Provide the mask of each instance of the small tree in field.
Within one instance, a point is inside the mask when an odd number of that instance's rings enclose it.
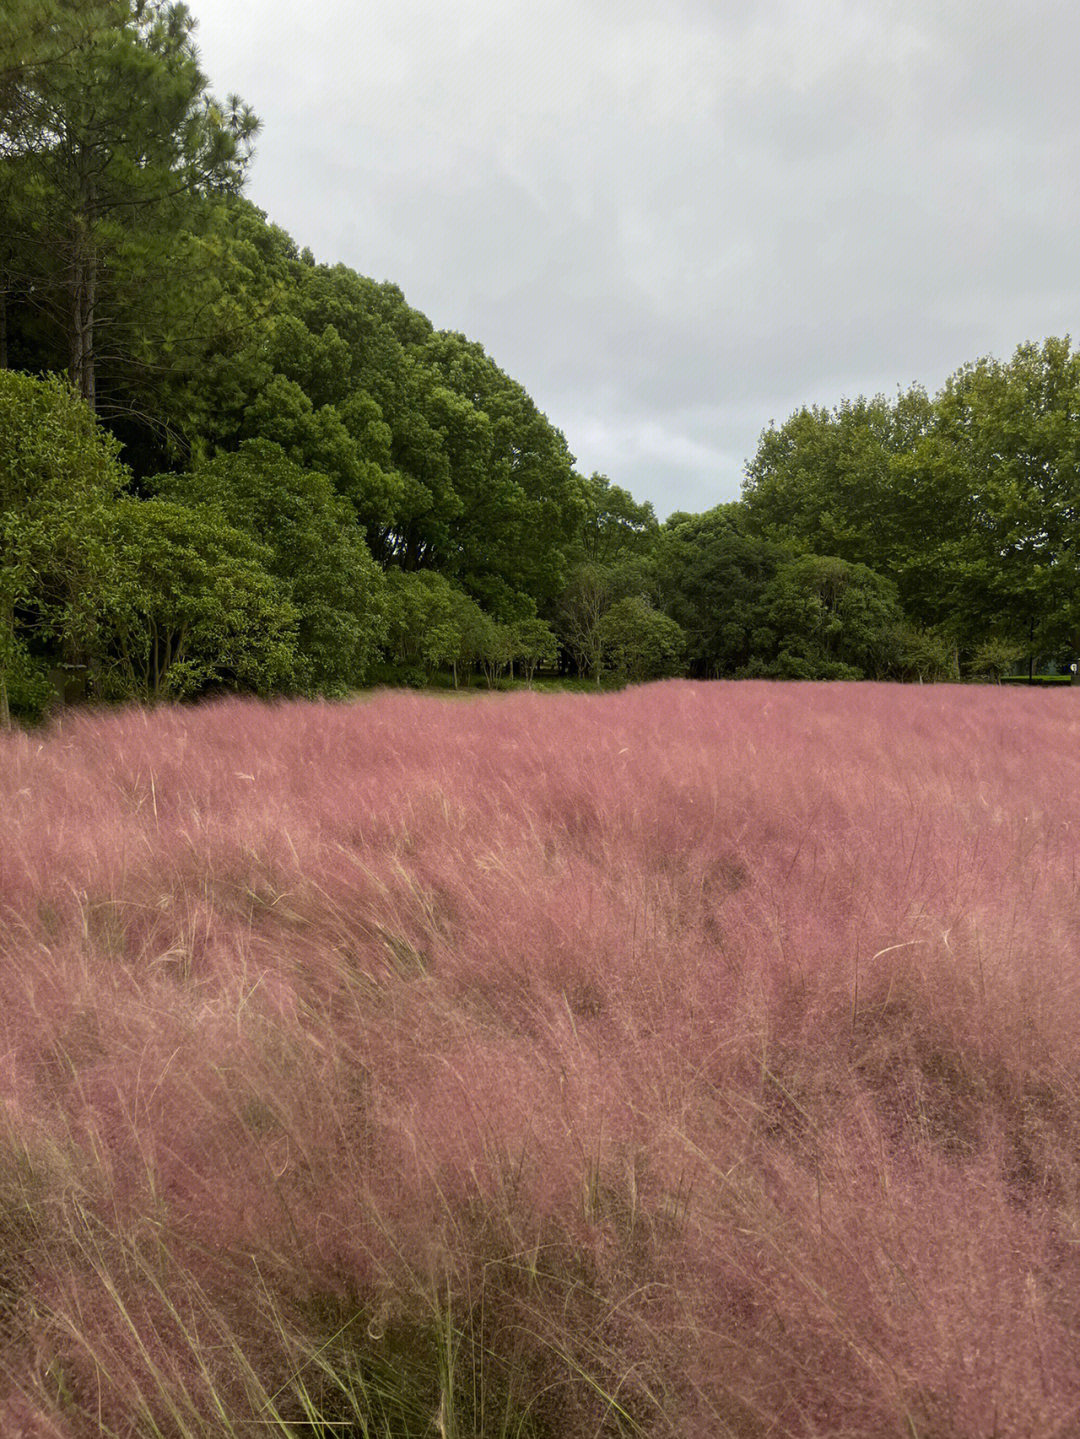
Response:
[[[463,670],[468,676],[479,662],[489,618],[474,600],[461,591],[455,590],[453,598],[453,620],[456,637],[456,647],[450,659],[454,688],[458,688],[460,674]]]
[[[603,615],[598,628],[604,669],[624,681],[637,682],[679,674],[682,670],[686,638],[679,625],[640,597],[630,597],[616,603]]]
[[[451,614],[427,629],[421,642],[420,653],[424,669],[425,681],[430,684],[439,670],[450,669],[453,675],[454,687],[457,688],[457,670],[461,647],[461,629]]]
[[[1022,647],[1007,639],[991,637],[979,646],[968,666],[969,672],[999,685],[1004,675],[1008,674],[1022,657]]]
[[[575,569],[560,599],[558,622],[560,636],[580,674],[595,677],[599,684],[602,665],[603,646],[600,625],[612,597],[612,581],[609,569],[595,564],[581,564]]]
[[[397,664],[413,671],[422,670],[424,679],[429,682],[439,669],[450,669],[457,689],[461,669],[481,662],[489,642],[488,627],[493,623],[471,598],[435,570],[414,572],[391,570],[387,576],[386,589],[388,652]]]
[[[476,633],[479,645],[478,658],[488,688],[493,688],[514,659],[514,638],[512,628],[485,615]]]
[[[515,660],[520,666],[527,684],[531,686],[537,668],[541,666],[551,666],[555,664],[558,650],[558,642],[549,625],[536,617],[519,621],[512,626],[512,641]]]
[[[115,508],[114,542],[120,577],[108,608],[110,671],[114,693],[150,699],[183,698],[216,687],[265,693],[295,687],[304,670],[297,648],[297,613],[285,587],[266,570],[270,552],[243,532],[228,525],[215,509],[189,507],[171,501],[122,499]]]
[[[946,680],[954,675],[955,643],[946,635],[936,630],[919,628],[904,624],[897,627],[893,636],[897,671],[905,679],[921,682]]]

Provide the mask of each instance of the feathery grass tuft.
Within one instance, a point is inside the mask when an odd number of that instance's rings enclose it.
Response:
[[[359,1435],[367,1439],[595,1439],[599,1436],[894,1436],[923,1439],[1072,1435],[1080,1426],[1080,932],[1080,711],[1072,694],[985,689],[671,682],[603,696],[495,696],[464,705],[399,693],[352,705],[219,702],[198,708],[75,715],[44,735],[0,735],[0,1430],[6,1437]]]

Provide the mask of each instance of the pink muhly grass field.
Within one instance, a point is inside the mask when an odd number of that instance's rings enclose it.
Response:
[[[544,1436],[905,1436],[914,1439],[1080,1434],[1080,701],[1071,693],[956,687],[668,682],[600,697],[518,695],[461,702],[395,693],[348,705],[222,701],[198,708],[74,716],[47,733],[0,737],[0,1433],[8,1438],[169,1435]]]

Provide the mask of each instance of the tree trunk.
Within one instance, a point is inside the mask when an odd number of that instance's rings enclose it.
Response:
[[[8,366],[8,335],[7,312],[7,291],[6,287],[0,287],[0,370],[6,370]]]
[[[71,384],[92,409],[96,409],[96,383],[94,349],[94,334],[98,260],[92,227],[94,222],[89,208],[77,217],[72,279],[71,332]]]
[[[1034,616],[1029,619],[1029,645],[1028,668],[1028,684],[1033,686],[1034,680]]]

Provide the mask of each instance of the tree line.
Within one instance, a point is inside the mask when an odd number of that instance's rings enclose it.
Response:
[[[475,341],[435,329],[394,286],[315,260],[244,197],[243,183],[259,121],[238,97],[215,98],[199,66],[191,13],[169,0],[7,0],[0,32],[0,717],[38,715],[58,691],[100,699],[188,697],[227,687],[262,693],[341,693],[366,682],[499,681],[548,669],[596,682],[676,674],[918,679],[1001,674],[1021,663],[1067,663],[1077,649],[1077,449],[1080,444],[1080,363],[1066,338],[1020,348],[1007,364],[986,358],[959,371],[934,398],[919,389],[800,412],[763,433],[739,502],[658,523],[653,509],[601,475],[579,475],[564,437]]]

